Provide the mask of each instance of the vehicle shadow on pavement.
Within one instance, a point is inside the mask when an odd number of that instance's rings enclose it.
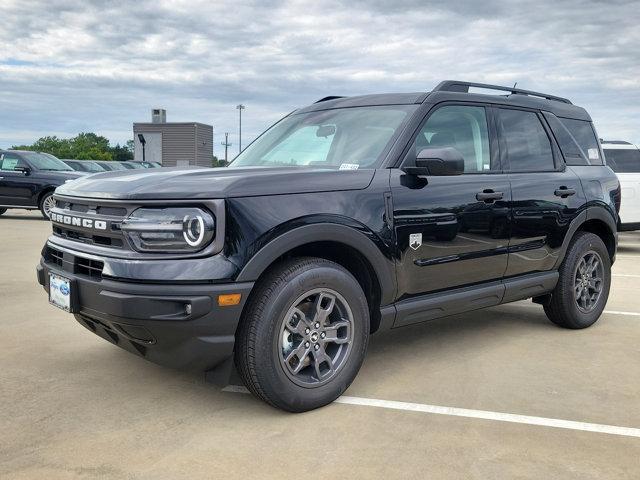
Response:
[[[38,216],[34,215],[15,215],[5,214],[0,216],[0,221],[5,220],[15,220],[38,221],[48,221],[43,216],[39,215]]]
[[[542,309],[506,306],[457,315],[411,326],[372,336],[364,365],[387,365],[385,369],[363,368],[356,380],[360,384],[383,384],[394,381],[399,367],[417,368],[416,362],[427,365],[436,360],[440,362],[459,361],[463,352],[485,351],[506,343],[511,339],[532,334],[537,335],[557,328],[548,321]],[[157,388],[169,385],[173,395],[180,400],[191,404],[196,410],[213,412],[220,409],[245,410],[259,416],[285,414],[248,395],[222,392],[220,386],[205,382],[203,374],[172,369],[153,364],[115,347],[95,349],[92,355],[92,363],[85,368],[95,369],[92,375],[110,377],[115,372],[127,372],[123,384],[137,384],[136,389],[141,397],[146,393],[153,397]],[[76,360],[69,358],[70,365]],[[109,394],[120,396],[116,391]]]
[[[618,245],[617,253],[622,254],[640,254],[640,246],[630,246],[622,244]]]

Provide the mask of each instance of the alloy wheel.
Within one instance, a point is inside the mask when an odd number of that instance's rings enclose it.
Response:
[[[594,251],[587,251],[578,262],[575,273],[574,280],[574,296],[577,307],[583,313],[589,313],[594,310],[601,296],[604,283],[604,272],[602,259],[598,253]]]
[[[325,288],[311,290],[297,298],[281,322],[279,347],[280,353],[280,362],[286,375],[296,384],[306,387],[316,387],[324,384],[334,378],[346,363],[351,351],[353,340],[353,315],[347,301],[338,292]]]
[[[55,206],[55,200],[53,197],[53,195],[49,195],[44,199],[43,204],[43,210],[47,218],[51,218],[51,212],[52,210]]]

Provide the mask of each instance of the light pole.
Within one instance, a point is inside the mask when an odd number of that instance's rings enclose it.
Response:
[[[146,162],[145,153],[145,149],[146,141],[143,135],[144,134],[138,134],[138,138],[142,146],[142,150],[143,156],[142,162],[144,163]]]
[[[239,154],[242,150],[242,112],[245,108],[244,104],[240,104],[235,107],[239,110]]]
[[[228,147],[232,145],[232,144],[228,142],[228,139],[229,133],[225,133],[225,141],[220,143],[224,146],[225,150],[225,155],[224,160],[225,158],[225,164],[228,164],[228,154],[227,156],[228,151]]]

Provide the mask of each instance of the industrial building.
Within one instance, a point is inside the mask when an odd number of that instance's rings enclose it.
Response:
[[[133,123],[134,153],[134,161],[140,161],[157,162],[166,167],[179,166],[194,166],[211,167],[213,152],[213,126],[196,122],[166,122],[166,109],[152,109],[152,121],[148,123]]]

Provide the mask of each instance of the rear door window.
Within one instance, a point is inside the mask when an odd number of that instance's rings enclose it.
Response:
[[[640,150],[636,149],[605,149],[604,151],[607,165],[616,173],[640,173]]]
[[[554,171],[555,167],[551,143],[549,138],[536,112],[499,108],[499,114],[503,139],[506,147],[510,172]]]

